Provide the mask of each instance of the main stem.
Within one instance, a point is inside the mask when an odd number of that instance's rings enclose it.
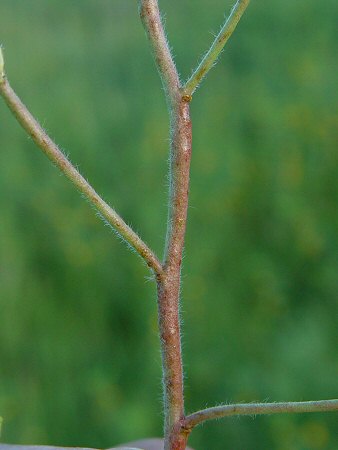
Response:
[[[165,442],[164,446],[165,450],[185,450],[188,434],[182,426],[184,414],[183,376],[180,334],[179,303],[181,276],[181,267],[187,216],[191,151],[191,124],[189,112],[189,104],[190,96],[183,95],[178,73],[166,38],[157,0],[139,0],[139,6],[140,16],[149,39],[167,98],[171,128],[169,208],[166,245],[162,272],[157,272],[158,308],[163,370],[164,409],[165,421],[164,426]]]
[[[181,276],[181,267],[187,216],[192,135],[188,102],[178,94],[171,107],[171,143],[169,210],[167,240],[163,275],[159,276],[157,284],[158,293],[159,324],[161,343],[163,370],[164,406],[165,420],[165,450],[185,450],[188,435],[182,432],[179,425],[184,419],[183,373],[182,366],[180,331],[179,303]]]

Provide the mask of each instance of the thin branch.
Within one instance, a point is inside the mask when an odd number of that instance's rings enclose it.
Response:
[[[185,417],[183,428],[189,430],[205,421],[213,419],[217,419],[230,416],[274,414],[283,413],[297,413],[320,412],[327,412],[338,411],[338,399],[331,400],[312,401],[300,402],[267,403],[233,404],[235,405],[226,405],[210,408],[196,412]]]
[[[161,274],[163,271],[161,263],[152,251],[141,239],[105,201],[98,195],[94,189],[84,178],[66,157],[58,147],[47,134],[12,89],[3,72],[3,61],[1,49],[0,50],[0,93],[10,109],[20,124],[31,137],[36,144],[46,155],[51,160],[91,203],[100,214],[115,230],[144,260],[149,267],[157,274]]]
[[[166,93],[170,100],[173,101],[179,93],[180,83],[178,74],[169,46],[166,38],[163,24],[161,18],[157,0],[139,0],[139,8],[140,16],[152,48],[154,53],[156,63],[161,76],[162,82]]]
[[[225,22],[210,48],[203,58],[198,66],[190,78],[186,83],[183,89],[184,93],[188,97],[192,95],[202,80],[213,66],[228,40],[234,31],[240,19],[248,5],[250,0],[237,0],[228,18]]]

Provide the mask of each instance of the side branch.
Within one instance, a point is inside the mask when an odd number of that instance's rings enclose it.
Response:
[[[141,239],[105,201],[100,197],[89,183],[83,177],[46,133],[41,126],[24,105],[11,87],[0,67],[0,93],[10,109],[20,124],[31,137],[36,144],[46,155],[64,174],[90,202],[100,214],[115,230],[145,261],[148,266],[157,274],[161,274],[163,271],[162,266],[158,259],[155,255]],[[0,51],[0,64],[2,59],[1,50]]]
[[[202,410],[187,416],[184,421],[183,428],[189,430],[205,421],[213,419],[217,419],[230,416],[274,414],[281,413],[297,413],[320,412],[327,412],[338,411],[338,399],[334,399],[332,400],[311,401],[301,402],[266,403],[235,404],[233,405],[225,405]]]
[[[162,81],[165,91],[172,103],[179,93],[180,83],[178,73],[168,44],[160,14],[158,4],[158,0],[139,0],[139,6],[140,16],[154,53],[156,63],[161,76]]]
[[[240,19],[248,5],[250,0],[237,0],[228,18],[222,27],[219,33],[216,37],[213,43],[190,78],[186,83],[183,89],[185,95],[190,96],[192,95],[202,80],[213,66],[228,40],[234,31]]]

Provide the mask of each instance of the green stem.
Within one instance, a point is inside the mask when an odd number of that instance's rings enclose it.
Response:
[[[144,260],[149,267],[158,275],[163,272],[162,265],[156,256],[152,251],[141,239],[123,220],[112,207],[111,207],[98,195],[94,189],[77,170],[47,134],[12,89],[4,74],[0,72],[0,93],[10,109],[20,124],[31,137],[36,144],[45,154],[77,188],[89,201],[101,215],[114,229]]]
[[[212,67],[223,49],[226,43],[234,31],[240,19],[248,5],[250,0],[237,0],[228,18],[225,22],[210,48],[203,58],[198,66],[190,78],[186,83],[183,89],[185,95],[190,96],[192,95],[202,80]]]
[[[235,404],[233,405],[226,405],[210,408],[196,412],[190,415],[186,416],[183,426],[184,429],[190,430],[194,427],[208,420],[217,419],[230,416],[256,415],[286,413],[298,413],[321,412],[330,412],[338,410],[338,399],[334,399],[332,400],[311,401],[301,402],[266,403]]]

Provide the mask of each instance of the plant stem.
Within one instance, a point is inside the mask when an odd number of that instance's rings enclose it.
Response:
[[[94,189],[84,178],[47,134],[15,93],[11,87],[5,76],[0,74],[0,93],[10,109],[20,124],[31,137],[36,144],[45,154],[78,189],[84,195],[100,214],[115,230],[144,260],[149,267],[157,274],[161,274],[163,270],[161,263],[152,251],[141,239],[105,201],[98,195]]]
[[[192,95],[202,80],[213,66],[228,40],[234,31],[240,19],[248,5],[250,0],[237,0],[229,16],[225,22],[210,48],[203,58],[198,66],[184,86],[184,91],[185,95],[190,96]]]
[[[168,100],[168,106],[171,123],[170,169],[169,173],[170,181],[167,235],[164,259],[164,273],[157,278],[158,296],[159,325],[161,344],[163,371],[164,411],[165,416],[164,431],[164,450],[185,450],[189,433],[183,432],[179,424],[184,418],[184,400],[179,311],[179,302],[181,278],[181,266],[186,226],[188,203],[190,161],[191,157],[191,124],[189,112],[189,103],[182,93],[178,74],[166,39],[163,25],[161,19],[157,0],[140,0],[140,15],[152,47],[156,62]]]
[[[192,428],[208,420],[221,418],[231,416],[274,414],[283,413],[298,413],[321,412],[330,412],[338,410],[338,399],[334,399],[332,400],[311,401],[301,402],[266,403],[235,404],[233,405],[225,405],[206,409],[199,411],[187,416],[186,417],[183,423],[184,428],[191,431]]]
[[[181,278],[181,267],[187,218],[189,183],[189,175],[191,155],[191,124],[189,112],[189,103],[180,98],[172,113],[172,140],[171,144],[169,210],[167,238],[163,279],[158,282],[159,318],[159,324],[162,349],[165,416],[165,449],[185,449],[187,435],[181,435],[174,426],[184,418],[184,407],[183,384],[179,312],[179,302]]]
[[[174,100],[177,96],[179,94],[180,84],[178,73],[166,38],[161,18],[157,0],[139,0],[139,11],[141,19],[151,45],[154,55],[156,64],[160,74],[165,91],[170,101]]]

